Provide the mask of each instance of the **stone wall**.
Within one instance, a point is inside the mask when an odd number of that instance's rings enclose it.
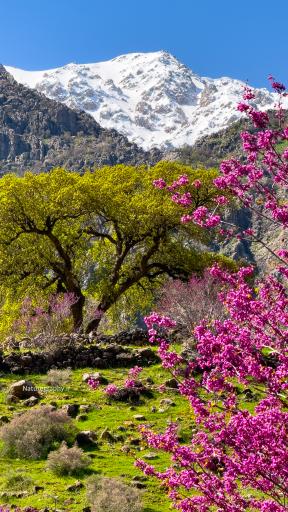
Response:
[[[67,342],[67,335],[55,339],[55,349],[47,351],[23,350],[15,350],[6,355],[0,353],[0,371],[20,374],[39,373],[45,373],[52,368],[65,368],[69,367],[73,369],[80,368],[91,367],[99,369],[121,367],[129,367],[134,365],[145,366],[156,363],[160,360],[157,355],[148,344],[146,331],[137,330],[132,332],[120,333],[114,336],[101,336],[91,340],[83,336],[79,337],[75,340],[74,336]],[[146,347],[133,348],[128,345],[143,345],[147,343]]]

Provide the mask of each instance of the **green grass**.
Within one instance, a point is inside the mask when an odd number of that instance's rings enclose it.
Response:
[[[193,420],[189,406],[186,401],[175,392],[171,391],[168,396],[175,402],[175,406],[170,406],[163,412],[158,412],[162,407],[160,403],[164,396],[155,389],[153,398],[144,398],[142,403],[136,406],[125,403],[110,402],[103,393],[103,385],[100,390],[91,390],[82,380],[82,374],[92,370],[88,368],[79,370],[73,372],[71,382],[67,384],[64,393],[50,389],[43,396],[41,403],[57,402],[58,408],[66,403],[95,404],[95,408],[87,413],[87,421],[74,421],[80,430],[94,430],[100,435],[106,426],[115,436],[123,436],[123,439],[111,444],[104,441],[100,443],[96,449],[87,452],[94,456],[90,470],[78,477],[85,485],[85,480],[89,474],[93,473],[105,476],[123,478],[125,482],[130,483],[133,477],[142,474],[134,465],[134,460],[151,451],[141,442],[140,446],[130,446],[130,452],[125,454],[122,450],[123,444],[129,444],[131,438],[140,437],[138,430],[138,422],[132,418],[136,414],[144,415],[148,424],[157,431],[162,430],[166,427],[168,422],[181,418],[181,435],[184,440],[189,439],[189,431],[193,424]],[[0,492],[7,491],[5,484],[8,475],[19,474],[27,475],[32,479],[33,485],[45,487],[35,494],[28,488],[29,496],[20,498],[12,497],[0,497],[0,503],[8,503],[23,507],[30,505],[38,508],[53,507],[53,496],[57,496],[57,509],[73,511],[81,511],[86,504],[85,488],[75,492],[66,491],[67,486],[75,482],[76,477],[56,477],[49,471],[45,469],[45,460],[37,461],[32,461],[4,458],[0,456],[1,471],[0,480]],[[153,479],[149,479],[143,495],[144,508],[145,512],[168,512],[169,504],[164,492]],[[6,402],[6,393],[10,384],[24,377],[15,375],[6,375],[1,379],[0,400],[0,416],[5,415],[11,418],[15,412],[28,409],[20,403],[10,406]],[[156,366],[144,369],[142,378],[152,377],[155,383],[155,387],[170,376],[160,366]],[[114,370],[103,370],[102,374],[114,383],[123,383],[128,370],[116,369]],[[163,469],[168,465],[169,459],[166,454],[159,453],[155,463],[159,469]],[[27,377],[37,386],[45,386],[45,376],[33,375]],[[124,433],[119,430],[122,425],[127,429]],[[153,406],[157,407],[157,412],[150,411]]]

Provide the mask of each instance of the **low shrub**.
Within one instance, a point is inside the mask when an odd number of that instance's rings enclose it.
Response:
[[[68,383],[71,379],[71,370],[67,369],[52,369],[48,371],[46,379],[46,383],[50,386],[56,387],[59,386],[63,386]]]
[[[3,443],[3,452],[5,456],[32,459],[39,459],[46,456],[49,451],[57,446],[60,441],[71,441],[75,438],[76,430],[70,417],[63,411],[56,411],[47,406],[31,410],[13,418],[11,422],[3,426],[0,431],[0,438]]]
[[[13,473],[7,475],[7,476],[4,482],[3,487],[8,490],[15,490],[20,491],[29,490],[33,485],[33,481],[30,477],[25,475],[26,474],[17,473],[13,472]],[[1,507],[0,510],[1,512]]]
[[[46,465],[47,468],[55,474],[59,476],[68,475],[74,475],[88,468],[91,463],[91,459],[84,453],[82,449],[76,446],[69,448],[65,442],[63,442],[60,447],[56,450],[49,453]]]
[[[92,476],[87,481],[86,488],[87,486],[87,499],[91,506],[91,512],[141,512],[143,509],[141,501],[141,494],[139,490],[126,484],[118,479],[103,477]]]

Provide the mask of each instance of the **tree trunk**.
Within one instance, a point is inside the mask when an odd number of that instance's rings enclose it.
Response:
[[[91,320],[87,326],[85,332],[85,334],[89,334],[91,332],[96,332],[100,323],[101,319],[102,318],[95,318]]]
[[[85,298],[81,292],[79,295],[79,292],[76,294],[77,300],[71,307],[71,311],[73,319],[73,330],[76,331],[81,331],[83,327],[83,310],[85,302]]]
[[[89,334],[91,332],[96,332],[98,328],[103,315],[111,306],[111,305],[115,303],[115,299],[114,301],[106,301],[106,303],[103,299],[103,301],[101,301],[97,308],[97,310],[95,316],[88,324],[85,330],[85,334]]]

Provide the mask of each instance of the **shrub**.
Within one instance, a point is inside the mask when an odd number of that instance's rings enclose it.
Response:
[[[9,424],[3,426],[0,431],[0,437],[3,442],[3,453],[8,456],[30,459],[38,459],[46,456],[48,452],[60,442],[64,440],[71,441],[75,436],[75,430],[71,418],[63,411],[53,411],[49,406],[31,410],[13,418]]]
[[[166,315],[176,321],[178,326],[185,329],[188,333],[192,333],[195,326],[204,319],[210,321],[223,318],[224,314],[224,310],[223,305],[218,298],[220,289],[219,285],[211,275],[206,270],[201,277],[193,275],[187,283],[177,280],[168,281],[163,288],[157,309],[161,314]]]
[[[28,476],[24,474],[10,473],[12,474],[8,474],[4,483],[4,488],[8,490],[16,490],[18,491],[27,490],[31,488],[33,484],[33,480]]]
[[[71,330],[71,307],[78,301],[74,293],[65,293],[63,294],[53,294],[48,297],[48,299],[39,299],[34,300],[30,297],[26,297],[23,302],[22,307],[20,311],[21,315],[20,319],[15,322],[14,329],[19,332],[23,332],[33,338],[36,335],[41,333],[47,336],[57,336],[57,334]]]
[[[142,508],[140,491],[124,483],[117,479],[93,476],[87,480],[87,497],[90,504],[92,512],[141,512]]]
[[[84,453],[82,449],[76,446],[69,448],[64,441],[57,450],[49,453],[47,463],[46,465],[48,469],[58,476],[67,475],[71,475],[76,474],[87,468],[91,464],[91,459]]]
[[[71,370],[67,369],[61,369],[63,370],[57,369],[52,369],[48,371],[46,379],[46,383],[51,386],[63,386],[69,382],[71,378]]]

